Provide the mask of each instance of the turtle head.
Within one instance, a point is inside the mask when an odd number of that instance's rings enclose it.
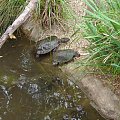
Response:
[[[75,55],[73,56],[77,57],[80,57],[80,54],[76,51],[75,50]]]
[[[68,38],[61,38],[60,41],[60,43],[66,43],[71,40]]]

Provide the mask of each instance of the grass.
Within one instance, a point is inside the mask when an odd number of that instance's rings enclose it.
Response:
[[[34,15],[34,19],[40,20],[40,24],[41,23],[43,27],[48,27],[55,23],[56,21],[61,24],[62,24],[61,22],[61,18],[64,18],[70,14],[67,3],[65,0],[38,0],[38,2],[35,14]],[[27,5],[26,0],[2,0],[0,4],[0,31],[1,35],[6,29],[16,18],[24,9],[25,6]]]
[[[61,17],[62,19],[70,15],[66,14],[69,13],[68,6],[67,7],[67,2],[64,0],[39,0],[37,10],[37,14],[36,12],[37,16],[37,17],[40,21],[41,19],[41,22],[44,28],[44,26],[49,26],[53,24],[57,21],[59,24],[61,21]]]
[[[89,10],[86,10],[86,15],[84,18],[83,34],[84,38],[88,40],[90,44],[88,48],[86,49],[88,50],[90,54],[85,64],[88,66],[91,66],[99,69],[103,71],[102,72],[110,74],[119,75],[120,73],[120,1],[118,0],[100,0],[100,3],[98,4],[93,1],[95,0],[84,0],[87,5],[89,8]]]
[[[2,34],[6,29],[15,19],[20,13],[24,8],[25,4],[25,0],[2,0],[0,4],[0,33]]]

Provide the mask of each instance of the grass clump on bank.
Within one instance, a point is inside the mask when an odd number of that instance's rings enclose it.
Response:
[[[61,18],[66,18],[64,17],[68,15],[68,13],[70,13],[68,9],[67,2],[64,0],[38,0],[38,2],[35,14],[34,15],[34,19],[35,19],[39,20],[41,25],[48,27],[57,21],[58,22],[61,24],[62,24],[61,22]],[[12,22],[16,19],[16,17],[20,15],[20,14],[24,9],[24,7],[28,4],[29,0],[2,0],[0,4],[0,23],[1,21],[0,26],[0,35],[4,32],[9,25],[13,23]]]
[[[111,73],[116,75],[120,74],[120,1],[118,0],[100,0],[100,2],[98,4],[93,1],[95,0],[84,0],[87,5],[90,8],[86,10],[86,15],[84,18],[84,24],[85,22],[84,31],[84,38],[88,40],[90,44],[88,47],[88,50],[90,54],[89,59],[88,57],[87,62],[86,64],[100,69],[104,72],[110,74],[112,74]]]
[[[45,26],[49,26],[48,27],[55,23],[56,21],[61,24],[62,24],[62,19],[66,17],[70,16],[70,14],[67,3],[65,0],[39,0],[37,7],[37,14],[36,12],[37,16],[35,16],[39,19],[43,27]]]

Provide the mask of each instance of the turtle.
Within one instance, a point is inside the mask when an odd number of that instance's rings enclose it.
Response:
[[[52,64],[55,65],[61,65],[68,62],[73,60],[74,57],[80,57],[80,54],[76,51],[75,51],[72,49],[67,49],[63,50],[57,50],[55,53],[54,51]]]
[[[36,46],[36,57],[40,57],[38,56],[46,54],[50,52],[51,52],[51,51],[56,49],[61,43],[66,43],[71,39],[67,38],[62,38],[60,39],[56,37],[58,36],[52,36],[48,37],[39,41]]]

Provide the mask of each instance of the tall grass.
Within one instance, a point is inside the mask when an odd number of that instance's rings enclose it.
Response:
[[[1,0],[0,3],[0,33],[2,34],[6,29],[15,19],[20,13],[24,8],[25,4],[25,0]]]
[[[66,16],[70,13],[68,9],[67,2],[64,0],[38,0],[38,2],[35,14],[34,15],[34,19],[37,18],[37,20],[40,20],[40,22],[43,26],[47,26],[47,27],[51,25],[57,21],[57,22],[61,23],[61,18],[65,18],[65,16]],[[2,0],[0,3],[0,33],[2,34],[6,29],[15,19],[23,10],[27,3],[26,0]]]
[[[89,51],[90,55],[88,59],[87,60],[86,65],[88,65],[101,69],[103,72],[111,74],[116,74],[114,75],[120,74],[120,0],[100,0],[99,4],[96,3],[95,0],[84,0],[88,7],[89,7],[89,11],[87,8],[86,12],[86,16],[84,18],[84,31],[83,29],[84,38],[86,38],[89,42],[90,44],[87,50]]]
[[[68,9],[68,6],[66,1],[64,0],[39,0],[37,8],[37,14],[36,12],[37,16],[36,16],[40,21],[41,19],[41,22],[44,28],[44,26],[49,26],[53,24],[57,21],[59,23],[61,23],[61,20],[66,17],[70,15],[67,15],[70,13]]]

